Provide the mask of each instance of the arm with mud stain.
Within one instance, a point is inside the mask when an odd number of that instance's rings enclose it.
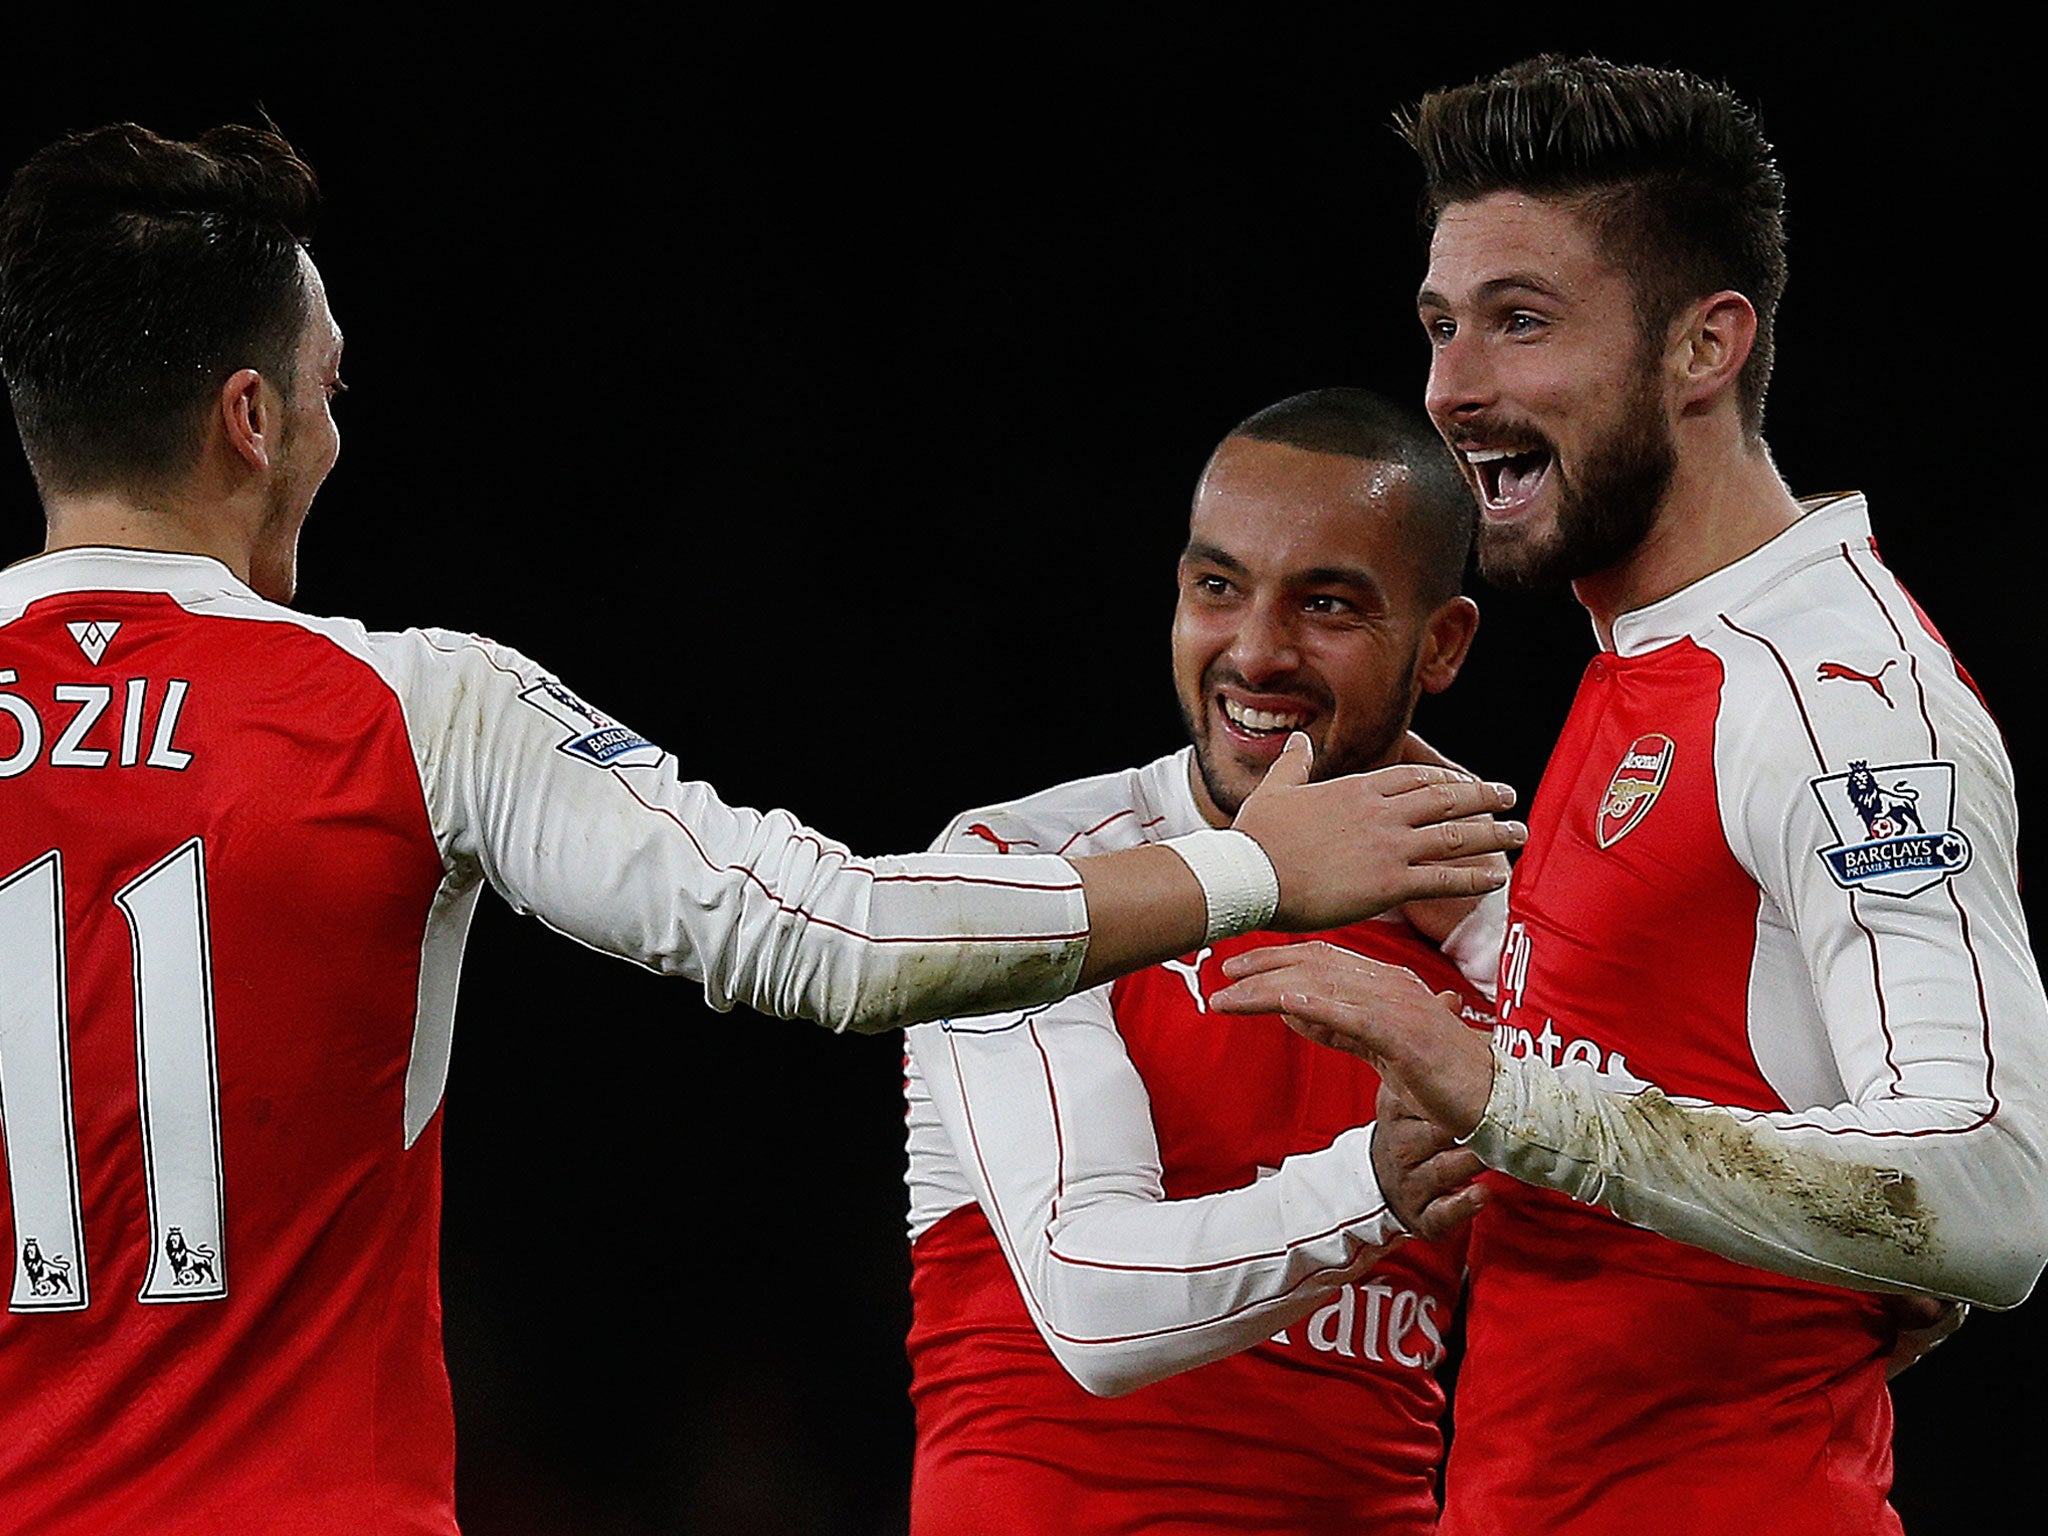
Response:
[[[1750,729],[1725,732],[1722,819],[1731,850],[1759,885],[1758,956],[1748,984],[1748,1041],[1785,1109],[1741,1109],[1670,1097],[1651,1085],[1602,1079],[1589,1063],[1509,1055],[1476,1036],[1408,973],[1308,946],[1263,949],[1225,966],[1235,985],[1210,999],[1219,1012],[1280,1010],[1309,1037],[1364,1055],[1493,1168],[1607,1208],[1623,1220],[1763,1269],[1857,1289],[1931,1295],[2003,1309],[2025,1300],[2048,1262],[2048,1009],[2018,896],[2016,815],[2010,767],[1987,716],[1962,698],[1931,692],[1925,718],[1939,724],[1940,784],[1954,778],[1953,806],[1927,834],[1944,863],[1911,880],[1843,880],[1826,857],[1843,838],[1827,817],[1806,734],[1757,709]],[[1932,755],[1926,740],[1878,738],[1866,718],[1854,738],[1902,761]],[[1849,759],[1827,739],[1846,730],[1817,707],[1811,719],[1830,763]]]
[[[1764,1113],[1671,1098],[1652,1086],[1629,1093],[1602,1083],[1585,1062],[1552,1067],[1539,1056],[1511,1057],[1469,1028],[1411,973],[1316,943],[1255,951],[1225,964],[1234,984],[1210,997],[1218,1013],[1280,1011],[1301,1034],[1371,1060],[1386,1078],[1496,1170],[1606,1208],[1625,1221],[1762,1269],[1849,1288],[1939,1296],[2001,1309],[2023,1301],[2041,1272],[2045,1248],[2038,1201],[2023,1195],[2043,1178],[2039,1143],[1997,1107],[1971,1098],[1875,1096],[1831,1107]],[[1380,1178],[1398,1212],[1405,1202],[1384,1168]]]

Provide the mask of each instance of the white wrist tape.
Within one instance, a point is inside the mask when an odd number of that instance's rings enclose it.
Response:
[[[1163,846],[1175,852],[1191,870],[1204,891],[1207,913],[1206,941],[1235,936],[1263,927],[1277,911],[1280,893],[1277,872],[1257,840],[1237,830],[1211,828],[1164,840]]]

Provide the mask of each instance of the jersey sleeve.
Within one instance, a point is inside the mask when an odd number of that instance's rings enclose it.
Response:
[[[437,842],[455,887],[486,881],[520,912],[599,950],[702,983],[710,1004],[723,1011],[740,1002],[768,1014],[865,1032],[944,1014],[1044,1002],[1072,990],[1087,949],[1087,911],[1076,871],[1061,857],[930,854],[864,860],[782,811],[761,812],[725,804],[710,785],[683,778],[677,759],[593,708],[524,656],[486,641],[432,630],[376,637],[380,660],[401,694]]]
[[[2044,1104],[2048,1104],[2048,1013],[2018,894],[2013,776],[1995,726],[1943,649],[1926,644],[1909,609],[1892,615],[1903,659],[1888,695],[1867,687],[1812,688],[1829,652],[1782,648],[1777,708],[1749,710],[1724,746],[1723,816],[1732,850],[1761,886],[1763,939],[1779,928],[1788,962],[1781,974],[1751,977],[1751,1036],[1811,1030],[1827,1077],[1786,1098],[1789,1110],[1757,1113],[1605,1091],[1583,1070],[1497,1056],[1494,1095],[1472,1145],[1490,1165],[1607,1206],[1623,1219],[1766,1269],[1855,1288],[1922,1292],[2001,1308],[2025,1299],[2048,1261],[2048,1157],[2044,1157]]]
[[[1405,1234],[1380,1195],[1372,1166],[1370,1125],[1344,1132],[1327,1149],[1284,1159],[1278,1171],[1242,1188],[1191,1199],[1167,1200],[1148,1095],[1116,1026],[1106,985],[1042,1008],[920,1025],[905,1034],[914,1072],[928,1092],[966,1179],[997,1237],[1035,1326],[1065,1370],[1091,1393],[1114,1396],[1257,1344],[1311,1312],[1347,1281],[1358,1278]],[[1032,842],[1041,830],[978,811],[973,824],[1010,842]]]
[[[1501,958],[1508,921],[1508,891],[1505,887],[1479,897],[1472,909],[1442,940],[1440,949],[1471,985],[1489,999],[1497,998]]]

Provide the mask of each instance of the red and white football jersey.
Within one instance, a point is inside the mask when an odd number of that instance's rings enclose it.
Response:
[[[908,1344],[918,1431],[911,1503],[914,1536],[1211,1532],[1424,1533],[1434,1529],[1443,1395],[1436,1376],[1462,1281],[1463,1244],[1400,1243],[1369,1163],[1377,1077],[1363,1061],[1301,1040],[1277,1018],[1216,1016],[1207,1007],[1228,955],[1289,937],[1261,933],[1230,940],[1047,1008],[919,1026],[906,1035],[914,1321]],[[1083,781],[959,818],[937,846],[1095,853],[1199,829],[1186,750],[1135,771]],[[1491,1005],[1448,959],[1399,922],[1381,920],[1323,936],[1466,993],[1475,1023],[1491,1024]]]
[[[0,1532],[7,1536],[387,1536],[453,1532],[453,1432],[438,1300],[439,1123],[462,938],[483,885],[584,943],[703,983],[712,1003],[861,1027],[939,1013],[981,995],[1021,1006],[1071,986],[1085,946],[1085,906],[1064,860],[931,857],[861,862],[786,816],[728,808],[664,754],[511,651],[446,632],[375,633],[264,603],[211,558],[77,549],[0,571],[0,1147],[8,1176],[0,1220],[11,1293],[0,1323]]]
[[[1495,1093],[1472,1146],[1512,1174],[1471,1229],[1472,1281],[1442,1530],[1464,1536],[1567,1530],[1592,1536],[1813,1536],[1895,1532],[1886,1365],[1892,1342],[1877,1289],[1919,1290],[1996,1306],[2018,1303],[2041,1272],[2048,1201],[2041,1115],[2048,1086],[2048,1015],[2016,893],[2013,779],[1997,730],[1944,645],[1875,555],[1861,497],[1829,501],[1749,557],[1615,623],[1614,649],[1592,660],[1535,802],[1513,882],[1499,991]]]

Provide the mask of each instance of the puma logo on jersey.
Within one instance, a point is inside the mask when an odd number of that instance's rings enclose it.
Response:
[[[121,626],[119,621],[67,621],[66,628],[89,661],[95,665],[99,664],[108,646]]]
[[[1013,848],[1019,846],[1037,846],[1035,842],[1026,839],[1010,840],[1003,839],[984,823],[976,822],[964,828],[965,835],[979,837],[993,846],[998,853],[1006,854]]]
[[[1179,976],[1187,988],[1200,1013],[1208,1012],[1206,998],[1201,988],[1200,967],[1214,952],[1212,947],[1206,945],[1197,951],[1192,961],[1172,960],[1161,962],[1161,967]]]
[[[1885,661],[1875,674],[1864,673],[1839,662],[1826,661],[1819,664],[1816,681],[1849,680],[1868,685],[1886,704],[1888,709],[1895,707],[1882,682],[1883,675],[1895,663],[1896,657]]]

